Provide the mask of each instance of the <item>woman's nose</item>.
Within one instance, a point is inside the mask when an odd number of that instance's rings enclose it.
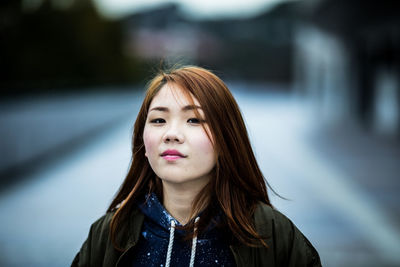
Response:
[[[166,132],[163,138],[164,142],[166,143],[170,143],[174,142],[179,143],[183,143],[184,141],[184,137],[180,130],[175,126],[171,126]]]

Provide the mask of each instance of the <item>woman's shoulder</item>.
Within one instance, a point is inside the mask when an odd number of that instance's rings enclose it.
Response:
[[[83,266],[101,266],[101,263],[105,256],[105,252],[107,248],[108,239],[110,230],[110,223],[113,216],[114,212],[108,212],[102,216],[94,222],[92,224],[87,238],[83,244],[80,250],[76,255],[71,265],[72,267]]]
[[[114,209],[113,211],[108,211],[102,216],[92,223],[90,231],[99,239],[108,239],[110,230],[111,222],[114,216],[118,209]],[[122,239],[129,237],[126,231],[130,231],[132,227],[137,228],[137,225],[141,225],[143,215],[137,210],[139,209],[133,208],[129,213],[126,223],[122,225],[122,230],[125,231],[123,235],[125,237]]]
[[[258,233],[262,236],[266,238],[267,244],[274,244],[274,250],[278,250],[278,254],[286,255],[290,263],[294,260],[305,263],[305,266],[320,266],[320,259],[318,253],[311,243],[290,219],[282,213],[274,208],[261,202],[255,210],[254,218],[255,226]]]
[[[291,220],[279,211],[271,206],[264,203],[259,203],[255,211],[254,216],[254,220],[256,228],[261,228],[258,230],[263,230],[264,228],[264,231],[273,226],[277,226],[278,225],[282,227],[283,228],[292,228],[292,224],[293,224]]]
[[[118,219],[119,228],[116,237],[119,241],[123,243],[130,242],[132,238],[137,239],[138,233],[140,230],[144,220],[144,214],[135,206],[128,211],[124,217]],[[119,209],[115,209],[107,212],[92,224],[92,231],[99,233],[103,233],[108,235],[111,228],[111,223],[118,210]],[[103,237],[106,238],[106,236]]]
[[[279,236],[279,240],[285,240],[285,238],[290,238],[297,234],[303,235],[300,231],[290,219],[285,215],[276,209],[271,206],[264,203],[260,203],[257,207],[254,214],[254,221],[256,229],[260,235],[269,237],[274,236]]]
[[[111,222],[112,218],[115,213],[115,211],[108,211],[100,217],[95,220],[92,224],[92,226],[97,227],[103,227]]]
[[[90,232],[89,238],[91,239],[90,241],[97,243],[102,241],[99,240],[107,240],[109,236],[110,230],[110,224],[113,217],[115,213],[115,211],[110,211],[112,212],[107,212],[95,221],[94,221],[90,227]]]
[[[106,213],[94,222],[92,224],[87,238],[83,244],[80,250],[75,257],[71,266],[114,266],[121,254],[121,252],[115,248],[110,236],[111,228],[111,222],[117,210],[106,212]],[[143,215],[135,211],[131,211],[129,219],[125,221],[128,222],[116,236],[116,240],[120,248],[125,249],[131,244],[132,240],[138,236],[138,230],[143,220]],[[132,233],[133,229],[137,232]]]

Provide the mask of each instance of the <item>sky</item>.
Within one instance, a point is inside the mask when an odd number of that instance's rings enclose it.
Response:
[[[118,18],[131,13],[149,9],[161,4],[174,2],[180,4],[183,9],[189,16],[200,19],[203,18],[230,17],[244,17],[259,13],[278,3],[286,1],[295,1],[293,0],[173,0],[175,1],[169,0],[94,0],[98,7],[100,12],[105,16],[111,18]]]

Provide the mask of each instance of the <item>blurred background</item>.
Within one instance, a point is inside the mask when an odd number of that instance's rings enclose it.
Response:
[[[394,0],[249,0],[245,1],[75,0],[4,0],[0,5],[0,266],[68,266],[86,238],[91,223],[103,214],[126,174],[129,165],[132,127],[142,100],[144,85],[159,67],[177,64],[195,64],[212,70],[226,82],[238,101],[243,113],[257,158],[265,176],[274,190],[290,200],[282,199],[270,192],[273,204],[293,221],[317,248],[324,266],[400,266],[400,5]]]

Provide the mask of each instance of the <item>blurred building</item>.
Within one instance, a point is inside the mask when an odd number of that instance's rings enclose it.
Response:
[[[196,62],[204,58],[208,58],[217,57],[221,47],[219,41],[200,27],[198,23],[189,20],[183,16],[176,4],[168,4],[155,9],[141,13],[132,15],[124,19],[125,30],[127,39],[124,51],[129,56],[138,57],[145,60],[169,59],[173,61],[183,60],[187,62]]]
[[[177,4],[167,4],[154,9],[137,13],[123,19],[123,23],[127,39],[124,48],[126,54],[144,60],[170,59],[174,61],[201,65],[222,72],[225,78],[237,80],[248,80],[287,84],[291,82],[292,34],[293,22],[290,4],[284,3],[271,10],[260,12],[256,17],[204,20],[196,20],[187,16]]]
[[[314,1],[304,1],[298,8],[299,13],[294,40],[294,83],[296,90],[314,99],[323,118],[330,122],[342,122],[348,120],[352,122],[360,122],[365,127],[377,133],[387,136],[398,136],[400,129],[400,7],[397,1],[369,1],[354,0],[350,1],[340,0],[316,0]]]

